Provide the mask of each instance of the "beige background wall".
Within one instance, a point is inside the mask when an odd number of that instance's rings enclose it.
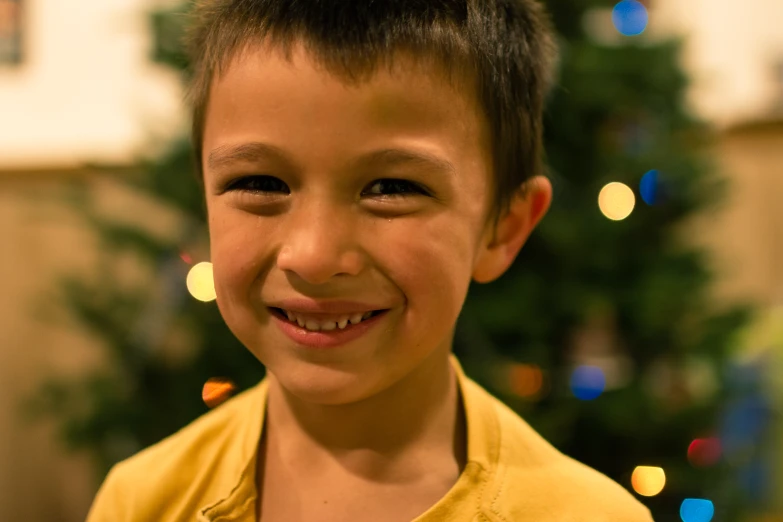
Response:
[[[92,491],[88,462],[78,456],[65,456],[55,441],[51,424],[27,425],[18,415],[19,402],[38,385],[42,376],[50,371],[72,372],[81,366],[94,363],[96,350],[90,339],[71,330],[34,318],[35,301],[51,290],[54,274],[70,268],[83,271],[89,266],[94,248],[89,233],[58,205],[27,200],[27,195],[53,196],[61,182],[52,178],[35,180],[5,175],[0,180],[0,235],[4,245],[0,263],[0,376],[5,392],[0,397],[0,511],[4,520],[57,521],[76,521],[85,511],[86,500]]]
[[[767,115],[772,108],[783,109],[783,78],[773,70],[776,63],[783,63],[783,34],[780,23],[783,18],[783,2],[775,0],[652,0],[653,10],[650,17],[650,33],[656,35],[675,34],[684,35],[686,43],[682,62],[689,72],[692,82],[689,98],[691,106],[698,114],[723,127]]]
[[[689,238],[696,243],[708,246],[714,253],[715,267],[721,276],[715,287],[716,295],[722,299],[751,299],[765,306],[783,305],[783,120],[747,124],[732,128],[721,134],[718,152],[719,164],[724,174],[731,182],[729,198],[724,209],[716,214],[701,216],[688,231]]]
[[[23,0],[24,62],[18,66],[0,65],[0,168],[79,168],[84,161],[97,161],[115,164],[131,162],[138,156],[155,152],[155,145],[166,142],[183,125],[184,119],[180,81],[176,73],[149,60],[152,42],[147,13],[152,6],[163,4],[160,0],[95,0],[81,1],[45,0]]]
[[[96,172],[0,173],[0,235],[3,245],[0,261],[0,381],[5,387],[0,399],[0,520],[34,522],[76,522],[84,520],[96,486],[90,463],[85,455],[68,455],[59,443],[52,422],[29,424],[19,414],[19,403],[39,386],[47,375],[78,375],[101,363],[103,352],[98,340],[85,331],[55,300],[58,276],[72,272],[88,279],[97,259],[98,246],[95,235],[79,220],[77,213],[63,202],[69,180],[80,178],[88,181],[106,215],[138,223],[153,232],[165,235],[175,233],[178,227],[177,216],[142,197],[124,190],[116,183]],[[147,276],[130,260],[121,273],[124,280],[137,281]]]

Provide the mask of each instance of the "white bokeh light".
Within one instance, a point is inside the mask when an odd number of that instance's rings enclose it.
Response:
[[[625,219],[631,214],[635,206],[635,197],[631,188],[622,183],[617,182],[613,182],[604,186],[599,194],[598,201],[599,207],[604,216],[611,220],[618,221]]]
[[[186,283],[189,293],[195,298],[204,302],[209,302],[216,299],[216,294],[214,286],[213,273],[213,268],[211,262],[202,262],[193,266],[188,273]]]

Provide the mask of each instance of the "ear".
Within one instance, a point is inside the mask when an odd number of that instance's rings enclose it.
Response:
[[[473,279],[479,283],[488,283],[500,277],[510,266],[534,229],[546,213],[550,206],[552,198],[552,187],[550,182],[545,176],[537,176],[527,181],[525,185],[526,190],[521,190],[514,196],[508,213],[500,219],[495,230],[490,222],[482,238],[480,249],[474,265]]]

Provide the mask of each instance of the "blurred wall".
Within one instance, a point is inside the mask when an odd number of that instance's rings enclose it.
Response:
[[[92,234],[64,202],[68,180],[88,179],[104,205],[128,216],[149,219],[152,225],[165,225],[165,216],[153,206],[140,213],[145,203],[111,187],[96,170],[82,167],[89,163],[127,165],[144,156],[153,155],[185,126],[178,75],[149,61],[151,41],[147,10],[164,2],[140,0],[104,0],[72,3],[58,0],[20,0],[23,61],[19,64],[0,63],[0,237],[5,245],[0,263],[0,377],[5,389],[0,399],[0,520],[83,522],[97,486],[87,456],[66,454],[50,422],[30,424],[20,415],[20,402],[52,374],[77,375],[102,362],[102,352],[97,340],[68,320],[67,312],[58,309],[53,297],[59,274],[76,272],[88,277],[94,266],[98,247]]]
[[[717,151],[720,169],[730,182],[728,200],[720,211],[702,215],[694,221],[687,234],[691,241],[707,247],[713,252],[715,268],[720,276],[715,286],[715,295],[722,300],[749,299],[765,307],[783,305],[783,206],[780,201],[783,196],[783,119],[748,123],[732,127],[720,134]]]
[[[693,112],[723,129],[744,121],[767,117],[772,113],[783,115],[783,32],[780,28],[780,22],[783,18],[783,3],[779,0],[688,0],[639,0],[650,9],[648,25],[642,34],[632,37],[635,43],[653,42],[674,37],[682,39],[684,45],[680,63],[688,72],[690,83],[687,99]],[[630,39],[619,35],[612,22],[612,7],[610,2],[604,7],[591,9],[582,21],[583,28],[593,39],[607,45],[625,45]]]
[[[72,317],[58,302],[59,277],[72,274],[88,281],[98,265],[100,248],[95,235],[81,220],[75,208],[66,203],[71,180],[83,180],[98,204],[97,210],[108,218],[134,224],[159,237],[172,237],[182,227],[177,215],[146,197],[124,188],[115,177],[129,174],[84,170],[42,172],[4,172],[0,177],[0,237],[8,247],[0,258],[0,380],[4,384],[4,392],[0,397],[0,521],[78,522],[84,520],[98,485],[88,455],[69,454],[61,443],[51,421],[31,423],[22,414],[22,402],[50,376],[80,376],[104,364],[105,349],[101,342]],[[147,284],[151,277],[132,256],[118,259],[119,276],[124,284]]]
[[[16,65],[0,64],[0,168],[77,168],[85,161],[127,164],[140,155],[155,152],[153,143],[163,143],[182,126],[183,115],[179,80],[175,73],[150,63],[149,56],[151,45],[146,12],[155,2],[136,0],[109,0],[73,2],[58,0],[22,0],[23,63]]]
[[[0,261],[0,379],[5,387],[0,399],[0,519],[5,520],[72,522],[83,520],[93,487],[89,460],[82,455],[67,455],[59,444],[50,422],[35,425],[26,423],[21,416],[20,401],[39,385],[43,376],[50,372],[74,373],[96,363],[98,352],[94,342],[79,331],[39,317],[43,308],[39,305],[53,289],[55,273],[69,269],[86,271],[93,257],[94,244],[88,231],[57,203],[34,202],[26,198],[32,194],[55,195],[63,179],[34,180],[27,176],[18,178],[5,174],[0,177],[0,236],[5,246]]]
[[[655,36],[676,34],[685,36],[685,47],[682,62],[691,76],[690,104],[697,113],[722,127],[730,127],[736,123],[768,116],[771,110],[783,115],[783,30],[780,25],[783,20],[783,0],[651,0],[652,10],[649,27],[650,33]]]

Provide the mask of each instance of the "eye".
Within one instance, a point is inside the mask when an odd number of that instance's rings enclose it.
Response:
[[[413,195],[418,194],[426,196],[428,193],[423,187],[411,181],[399,179],[382,179],[374,181],[370,188],[381,187],[387,187],[385,191],[383,188],[369,191],[371,195],[375,195],[382,196],[382,199],[405,197],[407,195]],[[390,192],[394,193],[390,195],[382,194],[382,192]]]
[[[232,182],[227,186],[226,191],[242,191],[254,193],[282,192],[291,193],[287,187],[284,182],[277,178],[265,175],[254,175],[240,178]]]
[[[232,182],[226,187],[225,192],[233,191],[246,192],[264,195],[275,192],[289,194],[290,190],[283,181],[272,176],[264,175],[254,175],[240,178]],[[410,195],[429,195],[427,190],[418,184],[407,180],[397,179],[381,179],[375,181],[365,193],[374,196],[378,196],[382,199],[398,198]]]

